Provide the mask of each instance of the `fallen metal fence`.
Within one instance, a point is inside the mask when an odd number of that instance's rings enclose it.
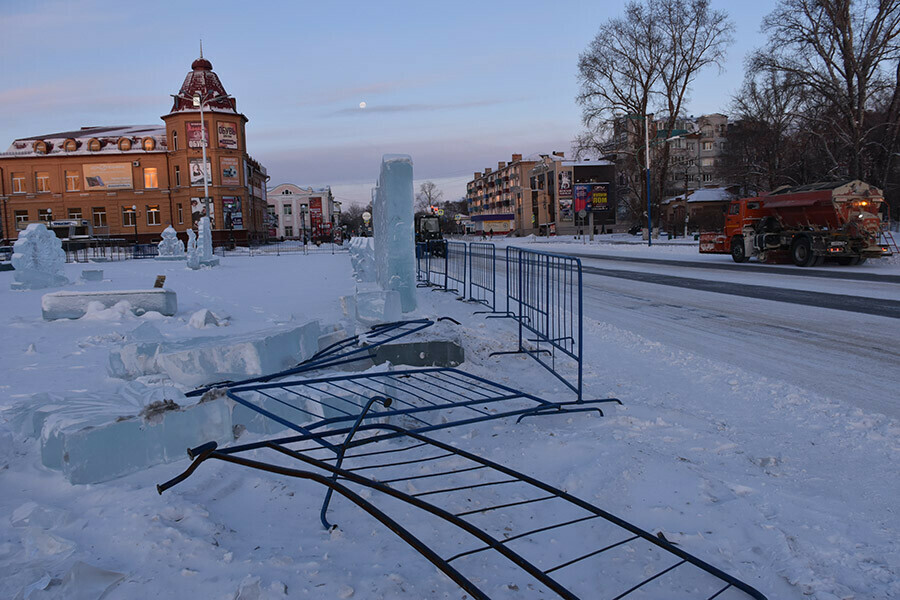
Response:
[[[321,484],[326,491],[319,518],[327,529],[332,529],[326,515],[334,491],[379,521],[450,578],[473,599],[487,599],[499,591],[533,590],[544,598],[585,599],[661,598],[739,600],[767,600],[757,589],[686,551],[685,544],[674,546],[662,532],[654,534],[547,483],[451,445],[389,424],[362,424],[367,411],[382,404],[387,409],[392,403],[389,397],[372,397],[349,428],[251,443],[219,449],[214,441],[187,451],[193,462],[183,473],[156,487],[160,494],[189,477],[205,460],[213,459]]]
[[[582,268],[580,259],[569,256],[512,247],[507,249],[508,267],[510,255],[514,253],[517,276],[508,278],[508,285],[515,284],[506,296],[517,305],[516,318],[519,326],[518,349],[510,352],[498,352],[493,355],[523,353],[528,354],[548,370],[577,395],[578,401],[582,401],[583,355],[582,312]]]
[[[469,287],[468,300],[485,305],[491,312],[495,312],[496,308],[496,249],[493,243],[485,243],[471,242],[469,246]]]
[[[445,280],[444,291],[450,291],[457,292],[464,300],[466,293],[466,278],[468,264],[467,257],[467,246],[465,242],[459,242],[447,241],[445,244]]]

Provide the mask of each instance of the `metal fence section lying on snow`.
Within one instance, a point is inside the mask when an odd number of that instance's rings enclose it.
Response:
[[[189,451],[193,462],[184,473],[157,487],[160,493],[186,479],[206,460],[214,459],[321,484],[327,493],[319,516],[327,528],[328,502],[335,492],[380,521],[475,599],[486,599],[502,592],[503,597],[535,596],[573,600],[660,598],[738,600],[765,600],[765,596],[749,585],[689,553],[684,545],[674,546],[661,533],[655,535],[588,502],[534,478],[451,445],[387,424],[362,425],[359,417],[346,429],[258,442],[218,450],[214,441]],[[380,403],[373,398],[365,406],[366,410]],[[687,540],[694,547],[704,541]]]
[[[507,250],[508,288],[507,297],[515,309],[519,328],[518,349],[511,352],[499,352],[495,354],[526,353],[539,362],[577,395],[578,400],[582,401],[582,361],[583,349],[582,326],[582,267],[579,259],[570,256],[510,247]],[[509,277],[511,265],[517,273]]]
[[[480,243],[474,242],[469,244],[469,287],[468,300],[482,304],[494,312],[496,308],[496,252],[495,245],[491,243]]]

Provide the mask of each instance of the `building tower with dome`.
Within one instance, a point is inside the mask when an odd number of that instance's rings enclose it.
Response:
[[[17,139],[0,158],[0,220],[3,240],[12,241],[29,223],[44,222],[62,236],[73,235],[156,243],[168,224],[180,231],[193,226],[203,215],[204,173],[207,174],[214,242],[260,240],[266,239],[266,169],[248,154],[245,134],[248,118],[237,111],[237,100],[228,96],[210,61],[201,55],[192,65],[174,99],[169,113],[161,117],[165,125],[145,125],[90,127]],[[200,123],[200,111],[190,99],[197,93],[205,100],[220,98],[204,104],[205,138]],[[201,158],[205,143],[208,169],[204,169]]]

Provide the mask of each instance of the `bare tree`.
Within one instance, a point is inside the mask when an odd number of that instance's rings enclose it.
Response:
[[[892,93],[896,97],[900,68],[894,78],[892,73],[900,56],[900,0],[781,0],[777,8],[764,19],[763,28],[769,35],[768,46],[752,55],[750,66],[755,71],[772,71],[791,75],[797,82],[816,94],[827,108],[817,107],[816,116],[825,120],[809,126],[814,129],[824,129],[834,150],[832,170],[853,178],[866,178],[867,155],[873,150],[868,147],[880,128],[893,147],[883,148],[889,163],[880,171],[884,174],[890,171],[890,158],[899,138],[897,118],[892,121],[873,122],[870,114],[878,97]]]
[[[710,10],[709,0],[643,0],[628,2],[624,17],[611,19],[601,25],[599,32],[579,60],[579,80],[581,87],[577,100],[582,107],[582,118],[587,131],[574,140],[577,155],[598,151],[603,155],[614,151],[620,160],[619,168],[623,186],[637,199],[643,194],[641,173],[645,163],[643,139],[649,123],[645,116],[655,111],[665,113],[665,129],[671,131],[683,111],[692,85],[698,73],[709,65],[721,65],[732,38],[733,25],[723,12]],[[657,180],[655,197],[657,205],[668,166],[668,147],[664,144],[652,157]],[[638,207],[632,207],[632,213],[640,214]]]
[[[417,213],[424,212],[431,206],[435,206],[443,199],[443,193],[432,181],[426,181],[420,184],[419,191],[416,195],[416,200],[415,209]]]

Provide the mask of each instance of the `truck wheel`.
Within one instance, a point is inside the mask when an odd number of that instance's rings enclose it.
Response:
[[[812,251],[810,238],[802,236],[795,239],[792,245],[791,254],[793,262],[796,266],[803,267],[813,266],[816,262],[816,258]]]
[[[731,241],[731,245],[730,249],[732,258],[733,258],[734,262],[740,263],[747,262],[750,258],[746,256],[743,236],[738,235],[733,237]]]

